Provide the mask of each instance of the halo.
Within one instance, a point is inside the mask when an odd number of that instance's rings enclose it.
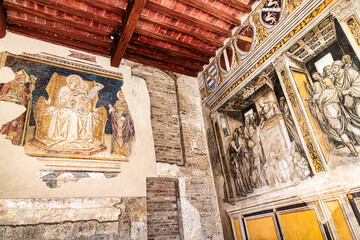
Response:
[[[70,84],[75,80],[81,80],[79,81],[83,82],[83,80],[80,76],[73,74],[71,75],[69,75],[66,79],[67,84],[69,85]]]
[[[16,78],[18,76],[25,76],[26,81],[27,83],[29,79],[29,75],[24,71],[26,70],[22,69],[21,70],[15,73]]]
[[[118,99],[120,99],[120,95],[124,96],[122,97],[125,98],[123,93],[122,90],[119,90],[116,95]]]

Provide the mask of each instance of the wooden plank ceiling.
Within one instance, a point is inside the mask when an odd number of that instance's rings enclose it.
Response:
[[[122,58],[163,69],[191,76],[196,76],[215,54],[217,49],[223,46],[224,39],[230,37],[234,28],[241,25],[240,19],[251,12],[251,6],[255,0],[100,0],[0,0],[0,11],[3,10],[0,16],[0,38],[5,35],[4,26],[11,32],[99,55],[111,57],[111,66],[119,66]]]

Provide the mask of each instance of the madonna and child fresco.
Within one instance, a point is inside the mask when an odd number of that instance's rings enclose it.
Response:
[[[247,85],[244,89],[249,89],[240,93],[236,99],[232,100],[236,102],[240,101],[244,104],[235,107],[240,113],[235,118],[233,113],[228,116],[230,123],[234,128],[231,139],[228,144],[229,165],[235,191],[238,196],[244,197],[252,193],[257,189],[264,188],[272,188],[291,184],[295,184],[311,175],[311,171],[298,134],[288,106],[277,79],[273,80],[267,79],[264,82],[264,77],[260,77]]]
[[[49,63],[8,54],[3,64],[14,71],[15,79],[0,85],[0,100],[20,104],[27,109],[22,115],[1,127],[1,132],[16,145],[24,146],[26,154],[37,158],[46,164],[49,158],[67,162],[71,159],[87,159],[98,160],[90,165],[85,162],[76,166],[69,164],[56,166],[53,161],[50,168],[43,169],[39,176],[44,180],[51,176],[47,183],[50,187],[54,187],[53,181],[63,173],[72,173],[75,179],[86,177],[91,173],[101,173],[108,177],[114,177],[120,172],[119,165],[113,165],[119,161],[127,161],[130,156],[135,139],[135,133],[133,121],[121,89],[123,83],[120,77],[108,76],[72,69]],[[59,188],[59,183],[54,185]]]

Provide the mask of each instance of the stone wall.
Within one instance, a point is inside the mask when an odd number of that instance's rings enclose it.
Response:
[[[56,239],[97,239],[101,240],[124,239],[146,239],[147,235],[146,218],[146,197],[130,198],[122,198],[120,203],[113,207],[118,209],[118,219],[112,220],[99,221],[98,219],[81,220],[73,221],[69,220],[57,222],[41,222],[43,216],[39,211],[38,217],[34,216],[32,220],[22,224],[0,225],[0,240],[16,239],[20,240],[37,239],[41,240]],[[72,212],[64,209],[52,217],[57,218],[71,218]],[[54,202],[49,199],[47,208],[51,209],[54,205]],[[103,211],[99,208],[93,211],[96,211],[95,215],[99,214]],[[42,199],[33,199],[32,202],[42,202]],[[27,208],[31,205],[26,205],[23,201],[22,208]],[[85,205],[81,205],[79,210],[88,207]],[[100,199],[97,201],[101,202],[104,200]],[[92,200],[96,202],[96,198]],[[60,200],[57,204],[61,204]]]

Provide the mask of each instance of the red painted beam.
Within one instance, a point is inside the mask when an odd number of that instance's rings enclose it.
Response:
[[[0,38],[1,38],[5,37],[6,33],[6,20],[4,10],[2,3],[2,1],[0,1]]]
[[[131,1],[130,1],[127,8],[127,12],[125,16],[120,33],[120,37],[115,47],[115,49],[111,58],[111,66],[118,67],[125,53],[126,49],[135,30],[138,21],[142,11],[146,3],[146,0],[133,0]]]

